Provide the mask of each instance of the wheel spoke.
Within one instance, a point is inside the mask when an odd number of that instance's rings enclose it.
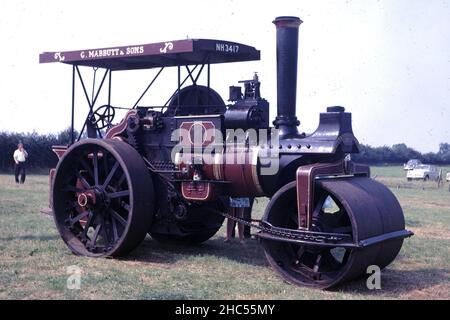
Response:
[[[84,229],[82,235],[83,239],[87,239],[87,234],[91,225],[93,221],[94,215],[92,212],[89,212],[89,217],[87,222],[84,227]]]
[[[312,215],[314,217],[318,217],[322,210],[326,200],[328,197],[328,195],[322,195],[319,200],[315,205]]]
[[[86,189],[90,189],[91,187],[90,185],[86,180],[80,173],[80,172],[76,170],[75,173],[76,176],[80,181],[85,188]]]
[[[119,237],[118,235],[117,224],[116,219],[112,218],[111,219],[112,223],[113,235],[114,242],[116,242],[117,241]]]
[[[104,150],[102,151],[103,157],[102,155],[103,164],[103,168],[105,176],[106,176],[109,171],[108,162],[108,152],[107,154],[106,150]]]
[[[99,178],[98,161],[98,153],[99,152],[95,151],[93,153],[93,158],[94,176],[94,183],[97,187],[99,184]]]
[[[125,173],[122,173],[122,175],[118,182],[118,186],[122,185],[126,178],[126,177]]]
[[[313,267],[313,271],[317,273],[318,271],[319,273],[319,270],[322,264],[323,260],[323,257],[321,252],[320,254],[318,254]]]
[[[94,233],[91,240],[90,241],[90,245],[91,249],[93,249],[95,248],[95,244],[99,235],[100,231],[102,228],[102,224],[100,224],[95,227]]]
[[[85,170],[89,173],[91,177],[94,177],[94,174],[93,174],[91,166],[87,163],[86,159],[82,158],[79,161],[83,168]]]
[[[110,239],[111,241],[110,233],[107,227],[109,226],[105,220],[105,223],[102,228],[101,230],[101,234],[105,243],[105,247],[106,247],[111,244],[115,242],[114,239],[111,243]]]
[[[127,221],[118,213],[113,209],[110,209],[110,211],[112,218],[116,220],[122,225],[125,227],[127,223]]]
[[[110,199],[121,198],[121,197],[125,197],[129,196],[130,193],[129,190],[126,190],[117,192],[111,193],[109,193],[108,196]]]
[[[300,260],[305,252],[305,246],[299,246],[298,250],[296,252],[298,261],[299,260]]]
[[[70,225],[73,226],[73,225],[89,215],[89,212],[88,211],[84,211],[73,218],[70,218]]]
[[[112,179],[119,166],[119,163],[116,161],[113,167],[109,173],[103,185],[104,190],[107,186],[108,186]]]

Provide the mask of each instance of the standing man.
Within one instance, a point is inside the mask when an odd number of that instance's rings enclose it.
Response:
[[[15,179],[16,183],[18,183],[22,184],[25,182],[26,174],[26,160],[28,156],[28,152],[24,149],[24,145],[22,143],[18,143],[18,148],[14,153],[13,157],[15,162]],[[20,179],[20,183],[19,180],[19,175],[21,176]]]

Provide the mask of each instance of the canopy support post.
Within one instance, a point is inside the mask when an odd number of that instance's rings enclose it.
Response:
[[[110,68],[109,73],[109,80],[108,97],[108,105],[111,105],[111,98],[112,90],[111,92],[112,86],[112,71]]]
[[[184,78],[184,79],[179,85],[177,89],[175,91],[166,102],[164,105],[164,107],[167,107],[168,105],[172,100],[175,95],[179,92],[178,88],[182,89],[181,88],[186,82],[189,78],[189,75]],[[193,73],[198,67],[198,65],[196,65],[192,70],[191,72]],[[180,76],[181,78],[181,75]]]
[[[158,78],[159,76],[165,68],[166,67],[161,67],[159,71],[153,79],[148,86],[144,91],[138,100],[137,100],[132,109],[135,109],[137,107],[139,103],[151,87]]]
[[[91,102],[88,94],[81,74],[78,66],[76,64],[75,69],[78,74],[79,79],[82,85],[83,90],[89,107],[89,113],[85,121],[82,129],[77,140],[78,141],[80,140],[83,134],[85,129],[87,128],[89,138],[97,138],[97,133],[101,137],[101,133],[98,129],[93,127],[90,123],[90,119],[93,114],[93,109],[96,103],[105,81],[108,74],[111,70],[107,68],[101,82],[94,99]]]
[[[210,80],[211,70],[211,66],[209,62],[208,61],[207,70],[207,86],[209,90],[210,88]]]
[[[75,113],[75,89],[76,73],[76,69],[75,65],[73,65],[72,79],[72,96],[71,115],[71,145],[75,143],[74,121]]]
[[[181,90],[181,68],[179,64],[178,66],[178,77],[177,82],[178,80],[177,98],[177,110],[180,106],[180,98],[179,94]]]

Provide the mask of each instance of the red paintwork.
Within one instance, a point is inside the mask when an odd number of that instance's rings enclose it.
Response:
[[[127,128],[128,123],[128,119],[132,116],[136,116],[137,114],[137,110],[130,110],[117,126],[115,126],[108,130],[106,134],[105,139],[112,139],[116,138],[120,139],[119,135],[123,133]]]
[[[56,172],[56,168],[55,170],[54,168],[50,170],[49,175],[49,184],[50,188],[49,193],[49,208],[52,209],[53,207],[52,191],[54,179]]]
[[[58,159],[59,161],[68,149],[68,146],[53,146],[52,149],[53,152],[57,155]]]
[[[193,181],[191,182],[182,182],[182,194],[184,198],[188,200],[201,201],[212,201],[216,200],[221,193],[219,185],[208,182],[201,181],[197,182]]]

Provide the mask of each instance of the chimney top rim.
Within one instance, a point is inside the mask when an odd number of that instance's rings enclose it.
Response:
[[[277,27],[299,27],[303,22],[299,17],[291,16],[279,16],[278,18],[277,16],[273,22]]]

